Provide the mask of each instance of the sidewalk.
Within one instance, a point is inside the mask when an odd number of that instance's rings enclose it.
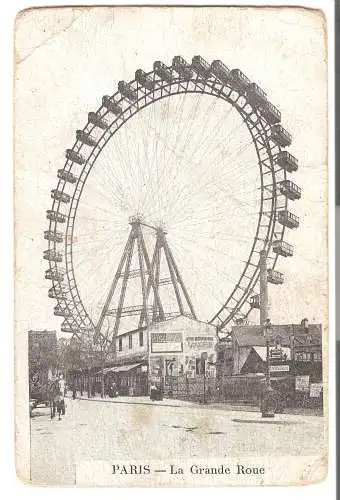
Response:
[[[87,393],[84,393],[83,396],[77,396],[77,399],[89,400],[99,402],[107,402],[119,404],[146,405],[172,407],[183,407],[200,408],[209,409],[207,408],[219,409],[227,411],[243,411],[253,413],[260,413],[259,407],[255,406],[226,402],[216,402],[203,404],[196,402],[184,400],[165,398],[161,401],[153,401],[147,396],[119,396],[112,398],[106,396],[102,399],[98,394],[90,398],[87,397]],[[286,408],[283,414],[314,416],[322,416],[322,410],[317,408],[307,408],[302,410],[297,408]],[[71,397],[70,393],[67,397]]]
[[[137,404],[144,405],[180,407],[192,407],[203,406],[195,402],[182,400],[164,398],[162,401],[155,401],[151,400],[148,396],[119,396],[112,398],[106,396],[102,398],[98,395],[88,398],[86,393],[84,393],[83,396],[77,396],[77,399],[83,399],[102,402],[109,402],[119,404]],[[205,405],[206,406],[210,405]]]
[[[161,406],[180,407],[203,408],[211,408],[235,411],[259,412],[259,408],[254,406],[225,403],[208,403],[204,404],[196,402],[184,400],[165,398],[161,401],[153,401],[147,396],[118,396],[114,398],[106,397],[102,398],[98,395],[88,398],[86,392],[81,396],[77,396],[77,399],[83,399],[101,402],[109,402],[119,404],[135,404],[144,405]]]

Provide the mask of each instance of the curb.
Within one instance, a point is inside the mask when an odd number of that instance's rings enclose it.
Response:
[[[253,407],[225,407],[225,406],[196,404],[195,403],[184,405],[173,403],[175,404],[169,404],[149,402],[135,401],[123,401],[108,399],[80,397],[75,398],[79,400],[84,400],[98,402],[105,402],[118,404],[137,405],[165,407],[186,408],[216,409],[219,409],[227,411],[244,411],[248,412],[259,413],[260,410]]]
[[[103,402],[119,404],[132,405],[156,406],[161,407],[188,408],[213,409],[218,409],[226,411],[242,411],[252,413],[261,413],[259,408],[254,407],[250,406],[229,406],[221,404],[220,405],[214,404],[209,405],[205,404],[198,404],[193,402],[190,404],[178,404],[174,403],[170,404],[165,404],[160,402],[134,401],[122,401],[111,399],[92,398],[82,397],[77,397],[76,400],[84,400],[98,402]],[[288,415],[315,417],[322,417],[325,415],[319,414],[309,414],[299,413],[295,411],[288,411],[281,414]],[[68,399],[72,399],[71,397]]]

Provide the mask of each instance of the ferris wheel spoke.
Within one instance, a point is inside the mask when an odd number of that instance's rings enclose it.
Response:
[[[98,230],[96,225],[94,229],[90,228],[86,232],[84,228],[83,232],[77,231],[76,238],[78,238],[74,241],[74,245],[78,246],[78,245],[82,244],[82,238],[85,237],[92,238],[93,246],[100,246],[102,243],[102,237],[104,237],[106,242],[106,233],[108,234],[107,238],[114,244],[117,242],[121,242],[126,234],[126,229],[120,229],[112,225],[106,225],[106,227]]]
[[[211,190],[215,194],[222,190],[222,191],[230,193],[231,195],[235,194],[239,195],[243,192],[240,187],[240,180],[243,178],[240,174],[239,176],[235,175],[233,178],[237,187],[237,192],[235,192],[235,186],[233,182],[232,184],[228,181],[223,184],[223,177],[219,183],[217,180],[213,179],[209,182],[202,183],[192,194],[193,195],[199,194],[200,190],[204,188],[206,190]],[[247,182],[244,182],[244,185],[249,185]],[[247,177],[246,175],[245,180],[246,181]]]
[[[216,155],[208,162],[211,164],[219,165],[222,163],[225,165],[231,166],[231,169],[235,170],[236,167],[233,167],[233,165],[240,165],[242,162],[242,155],[247,151],[247,147],[250,144],[246,144],[241,146],[237,151],[237,153],[232,155],[225,153],[228,149],[227,147],[223,147],[222,151],[217,151]],[[253,157],[250,162],[253,163]]]
[[[229,156],[229,161],[234,161],[234,159],[241,157],[239,156],[249,151],[250,148],[254,148],[254,145],[253,140],[249,140],[246,144],[242,145],[236,152]]]
[[[122,152],[120,144],[117,140],[115,136],[112,139],[112,144],[114,148],[114,154],[113,158],[108,155],[104,148],[103,157],[106,161],[102,163],[108,174],[107,177],[117,180],[121,177],[121,173],[125,170],[123,170],[128,164],[127,160]]]
[[[200,98],[199,94],[197,94],[192,107],[189,113],[188,114],[188,121],[190,122],[189,126],[186,127],[188,131],[183,130],[183,134],[184,138],[183,143],[179,148],[180,150],[184,151],[187,149],[189,142],[193,139],[191,138],[197,134],[192,134],[193,128],[193,127],[197,126],[197,112],[198,112],[200,108],[199,103],[200,105]]]
[[[195,191],[195,193],[197,193],[201,191],[201,189],[206,189],[212,186],[216,186],[216,185],[221,183],[214,179],[209,182],[211,183],[207,183],[204,179],[202,179],[202,183],[197,183],[197,188]],[[181,197],[181,193],[187,188],[188,188],[190,184],[187,183],[183,185],[180,194],[179,192],[179,197]],[[242,174],[237,177],[237,180],[242,178]],[[246,175],[249,175],[249,170],[248,168],[248,174]],[[222,178],[224,177],[222,176],[221,176]]]
[[[200,288],[205,290],[206,292],[206,296],[212,297],[218,306],[220,308],[224,306],[224,302],[220,299],[225,295],[225,290],[218,290],[219,292],[218,294],[216,290],[215,282],[217,282],[220,275],[220,272],[217,276],[216,274],[216,280],[210,284],[205,281],[199,277],[200,278],[195,277],[198,283]],[[196,302],[199,303],[200,299],[201,298],[196,296]],[[231,281],[230,279],[230,283],[234,283]],[[205,319],[208,320],[208,318]]]
[[[188,157],[191,154],[186,153],[186,155],[182,152],[178,151],[175,146],[171,141],[166,135],[163,136],[159,134],[157,140],[163,144],[164,150],[164,154],[167,149],[168,153],[167,158],[163,162],[163,168],[173,172],[176,176],[180,170],[179,166],[181,161],[189,163],[194,167],[196,167],[200,165],[191,161]],[[171,155],[174,158],[171,162]]]
[[[153,145],[154,147],[156,140],[156,133],[157,135],[157,141],[165,143],[168,141],[168,137],[167,133],[168,131],[172,133],[176,128],[174,124],[172,125],[172,129],[169,131],[168,123],[170,100],[174,98],[171,96],[166,99],[168,103],[168,107],[166,113],[166,120],[164,120],[164,125],[166,132],[165,137],[162,137],[162,128],[163,119],[161,122],[161,126],[159,127],[158,123],[155,118],[151,127],[151,123],[148,132],[150,136],[150,129],[154,133]],[[174,116],[177,116],[177,112],[182,107],[180,106],[178,101],[174,112]],[[164,159],[163,165],[168,165],[169,161],[165,159],[165,151],[163,155]],[[183,103],[184,96],[182,95],[180,99]],[[154,108],[154,114],[156,111]],[[177,128],[179,125],[177,122]],[[148,139],[146,137],[146,142]]]
[[[199,196],[203,189],[207,190],[213,185],[217,193],[222,192],[234,198],[237,197],[233,189],[229,187],[229,190],[225,190],[220,186],[214,182],[215,183],[198,185],[194,192],[190,192],[190,198],[193,199],[197,195]],[[189,185],[182,187],[182,190],[178,194],[178,199],[177,204],[178,210],[184,210],[185,203],[188,203],[189,199],[189,193],[187,196],[183,196],[185,189]],[[238,196],[238,202],[241,207],[242,204],[242,198]],[[245,203],[249,206],[254,206],[247,202]],[[240,192],[238,190],[237,194]],[[184,202],[184,204],[180,202]]]
[[[177,105],[180,109],[179,113],[176,114],[178,115],[177,126],[174,130],[175,134],[175,148],[177,148],[181,135],[181,128],[183,121],[183,117],[185,106],[185,102],[187,98],[187,94],[186,93],[182,93],[180,98],[181,102]]]
[[[222,251],[212,247],[211,245],[201,243],[202,246],[206,249],[215,253],[219,253],[219,254],[223,255],[229,259],[230,258],[238,262],[242,261],[238,258],[231,258],[229,253],[226,253]],[[184,238],[184,236],[181,240],[182,244],[179,243],[177,239],[176,244],[182,247],[183,249],[183,243],[184,241],[190,244],[190,246],[194,246],[197,245],[197,241],[194,240],[189,238]],[[173,238],[176,239],[176,237]]]
[[[118,158],[118,165],[115,161],[114,166],[115,170],[117,167],[121,170],[120,180],[125,179],[126,188],[130,190],[130,195],[132,195],[132,190],[134,186],[134,179],[133,175],[131,171],[131,164],[132,166],[130,155],[130,150],[131,146],[123,145],[121,147],[117,139],[114,143]],[[129,155],[127,161],[125,158],[126,153]],[[112,166],[113,168],[113,164],[111,161]]]
[[[234,172],[237,168],[236,164],[237,165],[241,165],[241,158],[239,155],[237,159],[238,160],[237,162],[233,161],[230,157],[220,153],[220,159],[215,158],[213,162],[212,160],[209,164],[210,166],[215,164],[215,168],[221,167],[221,169],[226,172],[229,169],[224,167],[230,167]],[[246,166],[245,164],[244,169],[247,175],[251,174],[251,170],[247,169],[247,172],[245,168]],[[245,163],[250,163],[253,165],[254,163],[253,159],[249,160]]]
[[[207,271],[209,270],[214,272],[212,279],[213,287],[216,292],[216,285],[222,281],[220,279],[223,275],[223,282],[226,283],[226,282],[230,283],[230,287],[223,286],[223,293],[221,296],[229,295],[232,289],[235,285],[235,279],[237,282],[237,276],[233,277],[230,273],[226,273],[221,267],[216,265],[213,260],[206,258],[206,254],[203,254],[202,259],[202,267]],[[199,282],[201,281],[200,274],[195,273],[193,277],[194,280]],[[204,288],[206,288],[206,280],[202,281],[203,286],[204,284]],[[184,252],[188,251],[188,248],[182,247]],[[220,303],[223,305],[223,302]],[[189,250],[191,250],[190,246]]]
[[[126,162],[124,160],[124,155],[117,143],[116,145],[116,149],[120,166],[122,173],[122,178],[120,179],[124,179],[124,185],[123,183],[124,189],[122,193],[122,194],[126,194],[128,195],[126,199],[125,198],[125,203],[129,203],[129,200],[133,199],[133,180],[130,175],[130,167],[126,166]]]
[[[279,195],[282,209],[287,207],[287,196],[273,192],[266,196],[265,186],[286,180],[286,172],[282,166],[273,168],[273,159],[282,150],[270,136],[272,127],[257,106],[247,104],[248,97],[243,97],[230,85],[225,86],[214,72],[208,80],[197,82],[197,76],[187,81],[178,77],[172,82],[166,82],[151,74],[157,88],[151,93],[132,82],[136,100],[130,103],[121,91],[110,98],[121,106],[123,111],[116,119],[112,111],[103,113],[103,107],[97,114],[101,120],[107,120],[107,128],[87,124],[86,133],[90,132],[99,144],[92,149],[86,146],[80,153],[87,162],[76,173],[79,179],[75,190],[65,182],[61,190],[71,195],[69,212],[64,212],[67,219],[66,236],[61,245],[65,245],[66,271],[70,288],[70,308],[73,300],[74,312],[85,325],[100,313],[129,231],[128,218],[139,213],[153,226],[165,223],[184,277],[206,316],[213,302],[220,312],[222,325],[227,324],[233,316],[240,317],[247,306],[248,297],[258,278],[258,252],[265,245],[268,250],[272,237],[282,237],[286,228],[277,228],[274,212]],[[151,253],[155,243],[155,232],[145,230],[146,251]],[[131,299],[141,290],[128,288]],[[50,251],[60,244],[52,241],[48,243]],[[203,300],[208,289],[211,302]],[[201,266],[205,271],[198,274],[196,266]],[[53,210],[59,210],[59,204],[53,202]],[[277,257],[268,256],[275,266]],[[73,150],[75,155],[79,151],[77,143]],[[217,318],[211,309],[211,318]],[[57,217],[51,213],[48,218]]]
[[[247,179],[254,176],[253,172],[258,170],[255,170],[253,162],[249,162],[245,164],[244,163],[243,168],[247,166],[248,170],[249,171],[243,171],[238,170],[237,172],[237,167],[234,167],[232,174],[235,181],[236,182],[243,180],[245,185],[246,183],[247,185]],[[215,168],[219,168],[224,172],[228,171],[228,166],[229,164],[228,159],[223,158],[220,163],[215,164]],[[227,180],[228,176],[225,174],[221,174],[221,182],[216,183],[217,185],[221,184],[225,177]],[[223,164],[221,166],[221,164],[223,160]]]
[[[101,199],[107,201],[107,205],[101,205],[97,202],[100,200],[98,200],[96,195],[92,195],[93,202],[92,200],[91,204],[85,201],[83,204],[84,208],[88,209],[88,211],[95,212],[95,213],[99,212],[101,216],[105,217],[108,221],[109,220],[111,219],[113,215],[112,206],[112,200],[111,198],[111,203],[109,203],[109,199],[106,200],[106,198],[100,196]],[[96,220],[96,217],[93,217],[94,220]]]
[[[216,224],[221,217],[216,217],[207,219],[207,224],[204,225],[209,229],[202,230],[202,220],[191,221],[187,222],[187,220],[181,220],[177,225],[179,232],[182,227],[184,229],[180,232],[185,232],[194,233],[199,231],[200,236],[209,239],[215,234],[219,234],[219,240],[226,240],[230,243],[233,237],[237,237],[238,233],[234,229],[230,228],[227,236],[219,233],[216,230]],[[238,230],[243,227],[243,231],[249,228],[248,220],[244,220],[239,222],[236,229]],[[185,224],[182,223],[185,222]]]
[[[116,140],[116,149],[118,157],[118,161],[120,165],[120,168],[122,172],[121,179],[124,179],[124,188],[123,193],[127,193],[129,198],[134,200],[134,194],[133,189],[134,191],[133,175],[131,170],[130,153],[130,149],[125,146],[122,139],[122,147],[119,146]],[[124,158],[128,156],[127,160]]]
[[[238,197],[232,194],[231,191],[228,191],[220,186],[219,185],[218,190],[226,195],[230,198],[234,198],[236,202],[236,200],[240,207],[243,206],[247,208],[249,211],[249,208],[254,208],[254,204],[250,202],[244,200],[240,201]]]
[[[217,133],[221,130],[221,126],[225,119],[223,116],[218,123],[216,125],[208,136],[206,141],[202,141],[202,142],[197,149],[193,157],[194,158],[197,153],[200,152],[200,161],[202,162],[203,160],[209,152],[211,147],[211,144],[209,144],[209,140],[211,140],[213,136],[215,138]],[[228,138],[229,138],[238,130],[244,125],[242,121],[241,122],[236,124],[224,139],[225,142]],[[228,117],[233,110],[232,106],[228,112],[227,117]],[[204,148],[202,153],[201,151],[203,146],[205,146],[205,150]],[[204,143],[207,142],[207,144]]]
[[[172,99],[168,98],[163,105],[162,114],[158,129],[157,136],[157,141],[161,146],[161,150],[158,163],[165,169],[168,168],[169,163],[169,159],[167,156],[167,152],[171,151],[172,155],[175,151],[171,149],[170,142],[170,138],[173,131],[173,127],[169,128],[170,103]]]
[[[210,125],[212,120],[214,119],[215,111],[218,100],[217,98],[213,98],[213,103],[209,110],[209,113],[204,117],[204,121],[205,127],[201,126],[198,131],[196,135],[196,141],[194,138],[193,142],[192,151],[197,151],[199,145],[201,145],[203,141],[204,136],[209,130]],[[225,119],[227,120],[228,117],[231,112],[231,108],[227,113]],[[204,139],[207,140],[207,138]]]
[[[129,142],[133,143],[132,144],[131,149],[134,154],[134,160],[131,164],[134,166],[133,171],[133,177],[136,188],[138,203],[139,201],[138,212],[141,208],[140,205],[143,205],[143,201],[141,201],[143,194],[143,188],[146,184],[146,179],[144,175],[145,170],[141,162],[140,145],[139,140],[133,140]],[[143,179],[141,183],[141,175]],[[143,197],[145,198],[146,192]]]
[[[112,236],[112,227],[108,227],[101,230],[95,229],[92,231],[88,231],[87,233],[77,234],[76,241],[74,237],[73,245],[78,248],[82,245],[86,247],[90,242],[94,248],[102,246],[102,238],[108,234],[110,234],[110,240],[119,242],[120,240],[121,242],[122,234],[119,239],[118,237],[114,238]]]
[[[131,182],[131,188],[133,192],[135,185],[135,173],[132,168],[134,164],[131,159],[131,154],[133,146],[133,141],[130,140],[130,136],[131,122],[129,127],[122,127],[123,131],[123,140],[124,138],[123,150],[121,153],[121,158],[124,159],[124,155],[126,155],[127,159],[126,161],[123,161],[124,174],[129,178],[129,182]],[[116,146],[119,147],[119,144]]]
[[[186,99],[187,94],[185,93],[180,96],[180,102],[181,106],[179,111],[177,111],[176,116],[178,116],[177,121],[177,125],[173,127],[173,134],[172,134],[174,142],[173,141],[172,148],[175,150],[179,150],[180,139],[182,134],[182,129],[184,121],[183,120],[183,116],[185,108],[184,104]],[[176,158],[171,159],[167,158],[167,168],[172,169],[179,170],[179,166],[176,162]]]
[[[124,201],[126,204],[126,200],[123,200],[124,189],[120,193],[119,191],[113,182],[112,178],[116,178],[117,183],[119,187],[120,182],[119,178],[111,174],[107,168],[106,172],[109,172],[104,176],[106,183],[103,179],[101,183],[97,183],[98,189],[96,190],[96,194],[100,195],[105,201],[109,206],[114,201],[118,207]],[[109,184],[110,188],[110,194],[107,194],[108,188],[107,190]]]
[[[205,147],[204,152],[208,151],[211,146],[211,140],[215,138],[217,133],[221,130],[221,127],[223,123],[227,122],[233,110],[232,106],[227,107],[227,112],[224,112],[217,122],[213,126],[209,132],[209,127],[211,122],[208,120],[204,122],[204,127],[201,127],[201,134],[199,135],[199,139],[196,143],[194,150],[194,153],[192,157],[193,161],[198,153],[200,153],[199,157],[201,160],[205,153],[201,153],[201,149]],[[213,117],[213,113],[211,113],[210,116]]]
[[[77,264],[77,269],[74,271],[77,276],[81,271],[82,267],[85,267],[87,278],[86,277],[87,282],[87,286],[90,290],[92,288],[88,285],[92,285],[93,282],[98,283],[98,274],[103,264],[100,260],[91,259],[91,266],[89,266],[89,256],[85,255]],[[109,237],[106,241],[107,244],[109,244],[110,240]],[[112,272],[112,277],[114,274]]]

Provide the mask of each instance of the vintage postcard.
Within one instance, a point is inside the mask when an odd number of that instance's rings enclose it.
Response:
[[[303,485],[323,481],[328,472],[328,226],[328,106],[327,17],[321,10],[298,7],[114,7],[32,8],[18,14],[15,26],[15,248],[16,445],[17,475],[33,485],[170,487],[198,486]]]

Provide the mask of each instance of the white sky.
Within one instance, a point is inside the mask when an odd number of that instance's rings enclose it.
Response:
[[[292,153],[299,159],[301,169],[291,178],[303,189],[303,198],[290,207],[301,219],[300,229],[288,232],[287,240],[295,247],[294,257],[280,262],[277,268],[285,274],[285,286],[270,288],[270,318],[275,323],[296,322],[307,316],[310,321],[323,322],[327,313],[327,215],[326,128],[326,66],[322,18],[310,12],[287,9],[261,11],[232,9],[201,9],[118,9],[52,10],[47,18],[43,11],[25,14],[19,21],[17,36],[17,55],[20,60],[16,76],[16,194],[17,294],[16,317],[23,329],[59,328],[61,320],[53,316],[54,302],[46,296],[51,283],[43,278],[47,262],[41,258],[46,245],[42,233],[48,227],[45,212],[51,205],[50,190],[56,187],[56,171],[64,165],[64,150],[73,145],[76,129],[85,126],[88,112],[97,110],[104,94],[113,94],[119,80],[132,80],[136,68],[151,69],[153,61],[160,60],[169,63],[174,55],[180,54],[190,62],[193,55],[200,54],[207,60],[222,59],[228,67],[237,67],[264,88],[269,98],[281,111],[283,124],[293,135]],[[253,191],[257,182],[257,169],[251,169],[252,151],[250,147],[242,155],[236,153],[249,138],[237,126],[237,115],[233,112],[224,120],[206,156],[197,155],[197,176],[193,176],[191,161],[202,124],[212,115],[211,130],[229,107],[213,110],[208,98],[203,98],[190,131],[191,141],[183,129],[176,141],[176,127],[159,129],[158,133],[180,149],[184,158],[178,167],[177,159],[161,140],[157,152],[159,177],[153,177],[151,191],[132,190],[127,178],[138,171],[138,152],[145,151],[143,138],[154,144],[153,129],[147,129],[148,111],[130,123],[100,159],[92,173],[79,208],[78,245],[75,261],[86,260],[77,270],[77,278],[86,304],[95,310],[97,297],[102,300],[118,261],[129,231],[126,221],[135,209],[152,212],[149,218],[165,220],[169,230],[168,238],[200,319],[208,319],[226,297],[238,273],[240,261],[247,250],[256,219],[251,215],[257,204]],[[122,205],[117,197],[119,182],[112,183],[113,174],[121,181],[123,193],[130,187],[129,205]],[[220,178],[220,164],[215,160],[220,150],[230,161]],[[182,107],[189,117],[197,102],[188,98]],[[152,118],[158,124],[165,111],[166,106],[161,103]],[[158,200],[152,194],[158,191],[159,181],[168,188]],[[222,140],[231,130],[227,151],[221,148]],[[146,177],[154,170],[154,163],[144,164]],[[89,214],[105,226],[101,234],[96,222],[89,222]],[[181,201],[177,195],[179,186],[188,186]],[[125,147],[135,138],[133,152]],[[179,120],[174,102],[173,121]],[[115,195],[114,209],[107,199]],[[166,166],[177,167],[176,176]],[[214,181],[203,187],[207,176]],[[89,237],[94,228],[97,241]],[[122,149],[123,158],[116,153]],[[218,216],[224,209],[225,217]]]

